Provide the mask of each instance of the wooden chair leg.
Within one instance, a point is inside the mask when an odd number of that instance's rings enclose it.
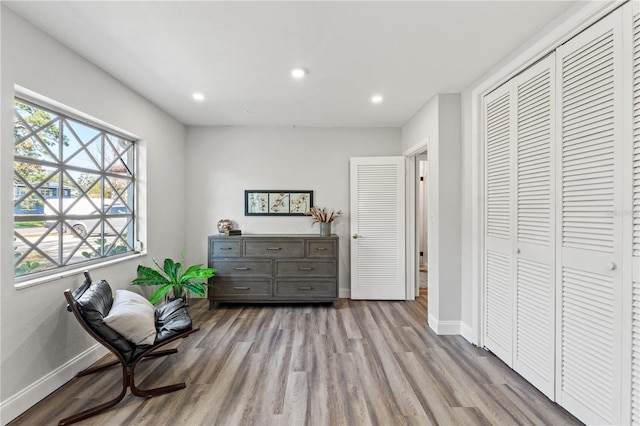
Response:
[[[177,353],[178,349],[176,348],[172,348],[174,349],[169,349],[165,350],[152,352],[148,354],[144,355],[144,358],[148,358],[164,356]]]
[[[121,364],[121,361],[117,360],[115,360],[108,363],[94,367],[90,367],[84,370],[83,370],[76,374],[76,377],[81,377],[99,372],[118,364]]]
[[[135,368],[139,362],[142,358],[133,362],[130,367],[129,376],[129,386],[131,389],[131,393],[136,396],[149,398],[155,396],[169,393],[177,391],[185,388],[186,384],[184,382],[166,386],[156,388],[148,389],[142,389],[138,388],[135,384]]]
[[[60,420],[58,424],[59,426],[68,425],[75,423],[93,416],[110,408],[118,404],[125,396],[129,381],[129,375],[125,365],[121,364],[123,373],[122,384],[122,389],[119,395],[115,398],[109,401],[78,413],[64,419]]]
[[[115,365],[121,364],[121,361],[116,360],[94,367],[90,367],[77,373],[75,377],[81,377],[99,372],[107,369]],[[177,348],[154,352],[153,352],[144,356],[144,358],[150,358],[170,355],[178,352]]]
[[[136,386],[135,381],[135,368],[140,361],[150,356],[160,356],[178,352],[177,348],[159,351],[153,351],[143,355],[131,364],[129,370],[129,386],[133,395],[141,397],[150,397],[174,392],[185,388],[186,384],[183,382],[171,385],[150,389],[141,389]],[[158,345],[162,346],[180,338],[184,338],[193,333],[198,331],[200,327],[196,327],[172,338]]]

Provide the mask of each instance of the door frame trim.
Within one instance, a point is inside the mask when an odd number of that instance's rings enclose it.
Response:
[[[416,237],[417,232],[416,215],[417,202],[416,195],[416,159],[417,155],[425,153],[428,155],[430,139],[428,136],[404,152],[405,159],[406,181],[405,187],[406,195],[406,249],[406,300],[412,300],[419,296],[417,289],[419,281],[419,272],[418,268],[419,260],[419,243]]]

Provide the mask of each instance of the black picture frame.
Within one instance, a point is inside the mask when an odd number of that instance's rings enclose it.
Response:
[[[244,200],[245,202],[245,216],[304,216],[307,211],[313,206],[313,190],[245,190]]]

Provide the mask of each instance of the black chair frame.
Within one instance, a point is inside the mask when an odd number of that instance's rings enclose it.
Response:
[[[131,393],[136,396],[148,398],[177,391],[186,388],[185,382],[146,390],[138,388],[135,383],[135,369],[139,362],[146,358],[165,356],[179,352],[176,348],[158,351],[158,349],[174,341],[186,337],[200,329],[197,327],[186,330],[156,344],[152,345],[147,349],[133,356],[131,360],[127,361],[114,346],[94,332],[83,316],[71,290],[63,292],[68,303],[67,310],[72,312],[85,331],[114,354],[117,359],[102,365],[87,368],[76,375],[74,379],[102,371],[120,363],[122,370],[122,390],[118,396],[109,401],[60,420],[58,425],[67,425],[81,421],[104,411],[116,405],[125,397],[127,388],[131,388]],[[84,272],[85,278],[85,286],[90,285],[92,281],[88,272]],[[75,291],[82,291],[82,287]]]

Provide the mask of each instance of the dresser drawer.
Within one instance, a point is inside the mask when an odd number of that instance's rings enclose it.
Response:
[[[301,260],[275,260],[275,276],[280,277],[286,276],[309,277],[335,277],[336,273],[336,264],[335,260],[315,260],[311,261]]]
[[[336,241],[318,241],[308,240],[307,243],[307,257],[317,258],[336,257]]]
[[[320,297],[337,298],[336,281],[334,280],[276,280],[274,297],[298,299],[304,299],[310,297]]]
[[[241,245],[239,240],[211,240],[210,255],[213,257],[239,257],[241,252]]]
[[[267,257],[271,258],[278,257],[304,257],[304,240],[300,239],[301,240],[291,240],[287,241],[281,240],[262,241],[254,240],[244,240],[244,257]]]
[[[267,298],[271,297],[271,289],[270,280],[234,280],[214,280],[213,285],[214,286],[210,291],[209,299],[217,300],[240,299],[255,299],[256,297]]]
[[[272,276],[272,264],[271,260],[255,260],[233,259],[225,259],[223,260],[213,260],[213,267],[216,269],[215,276],[254,276],[259,275],[268,276]]]

